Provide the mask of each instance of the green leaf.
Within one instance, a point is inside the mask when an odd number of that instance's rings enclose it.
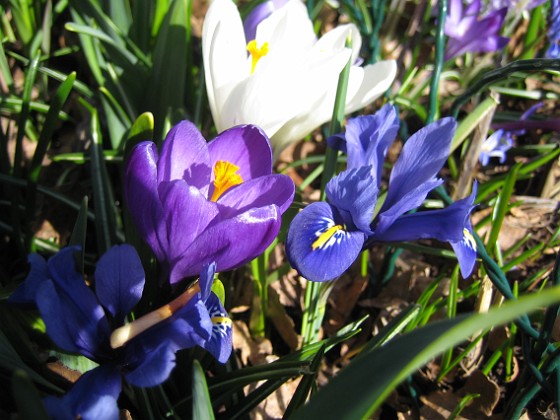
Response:
[[[223,283],[217,277],[213,282],[211,290],[216,294],[223,306],[224,305],[225,307],[225,289]]]
[[[0,330],[0,369],[10,372],[14,371],[16,369],[20,369],[26,372],[34,382],[56,392],[61,392],[61,390],[39,375],[24,363],[9,341],[4,332]]]
[[[145,112],[139,116],[134,122],[127,135],[127,137],[124,143],[124,154],[125,158],[127,157],[133,147],[137,144],[142,141],[153,141],[154,129],[154,119],[153,115],[149,112]]]
[[[206,419],[210,420],[215,418],[204,372],[198,360],[194,360],[193,365],[193,404],[192,419]]]
[[[84,273],[84,264],[85,244],[87,229],[87,219],[88,201],[88,197],[84,196],[70,239],[68,245],[71,246],[79,246],[80,248],[78,255],[75,255],[76,263],[76,267],[79,273]]]
[[[484,119],[489,114],[495,111],[496,107],[499,103],[493,96],[490,96],[482,102],[460,122],[457,128],[451,144],[450,153],[453,153]]]
[[[72,89],[76,76],[76,72],[71,72],[57,90],[52,100],[42,128],[32,160],[30,167],[29,179],[35,183],[38,179],[42,163],[42,162],[52,138],[55,129],[59,121],[59,115]]]
[[[509,301],[499,308],[492,309],[487,313],[460,317],[435,322],[398,338],[354,361],[310,400],[308,404],[295,413],[294,419],[327,418],[359,419],[369,417],[401,382],[429,361],[446,350],[464,341],[476,332],[512,321],[522,315],[542,307],[560,302],[560,287],[555,287],[540,293],[523,297],[515,301]]]
[[[18,409],[18,418],[25,420],[47,420],[50,418],[45,409],[41,400],[39,393],[33,384],[28,374],[24,370],[16,369],[12,377],[12,385],[14,398]]]
[[[190,48],[191,32],[190,22],[191,0],[173,0],[165,19],[160,28],[153,54],[153,72],[145,93],[145,103],[150,104],[155,120],[155,134],[157,138],[163,138],[166,119],[172,117],[171,112],[180,112],[184,109],[186,80],[192,78],[188,71],[192,49]]]

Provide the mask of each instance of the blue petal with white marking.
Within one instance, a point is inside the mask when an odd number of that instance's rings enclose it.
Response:
[[[312,281],[325,281],[334,279],[341,275],[355,260],[358,256],[366,239],[366,234],[356,229],[347,226],[336,208],[324,202],[317,202],[309,205],[298,214],[291,223],[286,240],[286,254],[291,265],[305,278]]]

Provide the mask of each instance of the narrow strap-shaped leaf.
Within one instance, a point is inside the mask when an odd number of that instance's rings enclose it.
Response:
[[[459,316],[453,319],[438,321],[393,340],[352,363],[315,395],[306,406],[296,412],[293,419],[328,418],[360,419],[369,417],[383,402],[388,395],[408,376],[445,350],[460,343],[478,331],[509,322],[522,315],[542,307],[560,302],[560,288],[556,287],[534,295],[526,296],[514,301],[506,302],[503,306],[491,310],[487,313],[468,316]]]
[[[537,59],[521,60],[515,61],[499,69],[488,71],[479,79],[474,83],[460,96],[454,102],[451,111],[451,115],[457,117],[460,109],[470,98],[493,83],[506,78],[515,72],[532,71],[540,71],[551,70],[560,71],[560,59],[549,59],[539,58]]]
[[[211,420],[215,418],[204,372],[200,364],[197,360],[194,360],[193,365],[193,404],[192,419],[206,419]]]
[[[325,346],[323,345],[315,356],[310,366],[310,373],[303,376],[289,404],[284,413],[284,418],[289,418],[292,414],[296,410],[304,404],[308,396],[316,384],[316,380],[325,350]]]
[[[50,418],[43,405],[39,393],[27,373],[22,370],[15,370],[12,377],[12,386],[14,398],[18,409],[18,418],[25,420],[47,420]]]
[[[87,219],[88,201],[88,197],[84,196],[78,215],[77,219],[75,223],[68,245],[71,246],[77,246],[81,249],[75,254],[76,263],[76,267],[79,273],[84,273],[84,265],[85,243],[87,231]]]

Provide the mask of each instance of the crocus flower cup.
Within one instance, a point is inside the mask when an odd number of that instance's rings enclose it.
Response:
[[[287,235],[286,250],[289,261],[303,277],[313,281],[331,280],[341,275],[356,259],[361,251],[376,242],[394,242],[432,238],[451,243],[455,250],[464,276],[470,275],[475,261],[476,251],[472,238],[469,217],[475,195],[475,191],[468,197],[440,210],[406,213],[421,205],[429,192],[444,182],[436,176],[447,158],[456,123],[453,118],[446,118],[425,127],[409,138],[392,170],[386,194],[382,194],[381,173],[385,156],[397,133],[398,127],[398,118],[394,107],[387,105],[374,115],[349,119],[345,134],[332,137],[329,141],[331,145],[348,153],[348,168],[335,177],[327,184],[326,193],[328,202],[311,203],[294,218]]]
[[[219,132],[238,124],[251,123],[260,126],[271,139],[275,156],[287,145],[302,138],[316,128],[330,119],[335,99],[337,82],[340,72],[349,60],[356,62],[362,39],[355,24],[342,25],[332,30],[317,40],[305,6],[300,0],[291,0],[280,7],[273,2],[270,9],[258,9],[250,19],[248,34],[256,38],[247,39],[239,12],[232,0],[213,0],[204,21],[202,40],[206,83],[210,108],[217,128]],[[383,61],[362,68],[354,64],[351,68],[347,95],[346,112],[351,113],[371,103],[389,88],[396,74],[396,63],[392,61]],[[352,49],[344,47],[348,36],[352,42]]]
[[[142,142],[134,147],[126,164],[125,177],[125,197],[133,220],[142,236],[166,270],[172,285],[186,277],[198,275],[205,265],[215,261],[218,271],[230,270],[243,265],[262,253],[277,236],[281,223],[281,214],[292,204],[295,188],[293,182],[287,175],[272,174],[272,153],[268,138],[262,130],[252,125],[238,126],[225,131],[208,144],[193,123],[183,121],[175,126],[168,134],[159,153],[154,142]]]

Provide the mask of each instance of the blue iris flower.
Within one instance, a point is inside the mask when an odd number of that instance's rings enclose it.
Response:
[[[449,154],[450,146],[456,126],[454,118],[446,118],[422,128],[406,142],[392,170],[386,192],[382,191],[381,180],[384,159],[397,134],[399,125],[397,113],[394,107],[386,105],[374,115],[357,117],[349,120],[345,133],[329,138],[330,145],[348,154],[348,167],[329,182],[326,188],[327,202],[312,203],[300,212],[291,223],[287,236],[286,251],[289,261],[303,277],[313,281],[328,281],[340,276],[356,259],[361,251],[376,242],[397,242],[431,238],[450,243],[456,253],[463,276],[468,277],[472,271],[476,257],[476,249],[469,218],[476,192],[476,186],[471,195],[443,209],[410,213],[424,202],[429,192],[444,182],[436,176]]]
[[[98,260],[94,276],[95,294],[86,283],[74,264],[75,247],[64,248],[47,261],[36,254],[29,255],[30,272],[24,283],[10,296],[10,301],[16,303],[35,303],[46,325],[47,333],[57,346],[68,352],[81,354],[96,362],[99,366],[83,374],[63,398],[47,397],[45,403],[48,413],[55,418],[119,419],[119,411],[117,403],[122,387],[122,380],[139,387],[151,387],[164,382],[175,365],[175,354],[178,350],[198,346],[205,348],[223,363],[228,359],[232,349],[231,322],[218,298],[211,290],[216,264],[206,265],[197,283],[169,304],[130,323],[125,323],[126,317],[141,298],[145,280],[143,268],[135,249],[128,244],[112,248]]]

